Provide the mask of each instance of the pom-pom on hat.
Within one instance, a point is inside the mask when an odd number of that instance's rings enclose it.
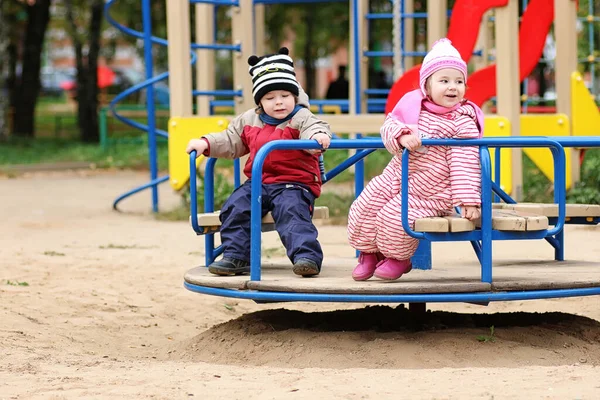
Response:
[[[267,55],[260,57],[253,55],[248,58],[249,72],[252,78],[253,90],[253,99],[258,106],[262,97],[267,93],[274,90],[286,90],[297,96],[299,95],[299,87],[294,70],[293,61],[289,55],[289,50],[285,47],[281,47],[277,54]]]
[[[467,81],[467,64],[461,57],[458,51],[452,44],[450,40],[446,38],[441,38],[433,44],[432,48],[425,57],[420,69],[420,87],[424,95],[427,95],[425,85],[427,78],[431,76],[434,73],[442,69],[451,68],[458,70],[463,73],[465,82]]]

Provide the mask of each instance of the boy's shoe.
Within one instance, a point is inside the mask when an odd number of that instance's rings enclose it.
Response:
[[[395,280],[399,278],[404,274],[410,272],[412,268],[412,264],[410,259],[402,260],[398,260],[390,258],[387,258],[377,264],[374,276],[380,279],[387,280]]]
[[[241,274],[250,273],[250,267],[248,262],[246,261],[227,257],[223,257],[220,261],[216,261],[209,265],[208,269],[210,273],[223,276],[239,275]]]
[[[383,259],[383,255],[380,253],[367,253],[361,252],[358,259],[358,265],[354,269],[352,273],[352,278],[356,281],[363,281],[367,280],[372,277],[376,269],[378,262]]]
[[[318,275],[320,271],[317,263],[309,259],[304,258],[300,258],[294,262],[293,268],[293,272],[297,275],[303,276],[304,277],[308,277]]]

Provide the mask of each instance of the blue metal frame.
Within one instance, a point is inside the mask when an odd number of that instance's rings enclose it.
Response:
[[[423,146],[479,146],[482,169],[482,206],[481,229],[470,232],[450,233],[424,233],[412,231],[408,223],[408,174],[403,175],[402,186],[402,226],[408,234],[429,244],[434,241],[470,241],[481,264],[481,281],[492,284],[493,280],[492,270],[493,262],[492,244],[494,240],[522,240],[545,239],[555,248],[555,260],[564,260],[564,226],[566,218],[566,204],[565,181],[566,167],[564,147],[600,147],[600,137],[520,137],[487,138],[474,140],[423,140]],[[492,179],[491,160],[488,147],[545,147],[551,150],[555,163],[554,176],[555,202],[558,206],[558,216],[552,220],[553,228],[541,231],[507,232],[493,230],[491,222],[493,193],[498,190],[505,201],[515,203],[510,197],[500,190]],[[243,291],[199,286],[185,282],[185,288],[200,293],[261,301],[318,301],[367,302],[481,302],[595,295],[600,294],[600,288],[528,291],[516,292],[494,292],[408,295],[398,294],[363,295],[294,293],[266,291]],[[262,170],[265,159],[271,151],[293,149],[319,149],[317,141],[293,140],[281,140],[268,143],[257,152],[253,165],[252,176],[260,178],[251,181],[251,281],[261,281],[261,220],[260,216],[261,202]],[[325,183],[343,170],[377,149],[385,148],[380,137],[350,140],[332,140],[330,149],[358,149],[357,153],[326,175]],[[206,265],[210,264],[221,252],[220,248],[214,249],[213,235],[198,225],[195,194],[196,188],[194,180],[192,188],[192,226],[198,234],[206,233]],[[216,159],[208,159],[205,177],[205,212],[214,211],[212,178]],[[402,160],[404,170],[408,170],[409,153],[405,151]],[[190,170],[195,172],[195,153],[190,154]],[[600,222],[599,217],[585,223]]]
[[[153,85],[168,78],[169,71],[153,77],[153,69],[152,46],[156,44],[168,47],[168,40],[152,36],[151,11],[151,0],[142,0],[143,33],[132,29],[117,22],[111,15],[111,8],[117,0],[107,0],[104,7],[104,13],[108,22],[117,29],[126,34],[144,40],[145,81],[131,87],[116,96],[108,106],[115,118],[129,126],[148,133],[149,162],[150,172],[150,182],[133,189],[117,197],[113,203],[113,208],[118,210],[118,204],[127,197],[144,190],[150,188],[152,192],[152,210],[158,213],[158,184],[169,180],[169,176],[158,177],[158,166],[156,141],[157,136],[168,137],[168,133],[155,127],[155,99]],[[130,95],[143,89],[147,89],[146,106],[148,111],[147,126],[127,118],[119,114],[116,107],[119,102]],[[241,51],[241,45],[213,44],[204,44],[192,43],[190,50],[192,64],[196,63],[196,55],[192,50],[200,49]],[[242,96],[241,91],[191,91],[193,96],[201,95],[218,96],[224,95],[233,96]],[[235,0],[189,0],[191,4],[200,3],[219,5],[239,6],[239,2]],[[211,101],[211,107],[217,105],[215,101]]]
[[[440,302],[456,302],[485,303],[493,301],[516,301],[585,296],[600,295],[600,287],[590,288],[509,292],[450,293],[446,294],[384,294],[370,295],[303,293],[264,291],[247,291],[207,287],[184,282],[184,287],[189,290],[198,293],[218,296],[252,300],[260,302],[290,302],[294,301],[311,302],[346,302],[369,303],[417,303]]]

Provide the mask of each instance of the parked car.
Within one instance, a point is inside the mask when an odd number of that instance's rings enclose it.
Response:
[[[49,96],[58,97],[62,95],[64,91],[63,86],[65,82],[73,81],[76,76],[76,70],[73,68],[63,68],[43,67],[40,72],[41,90],[40,94],[43,96]]]

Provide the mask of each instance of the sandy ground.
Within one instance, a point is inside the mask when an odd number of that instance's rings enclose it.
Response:
[[[84,172],[33,173],[13,179],[0,178],[0,399],[231,398],[240,399],[374,399],[393,398],[430,399],[505,399],[530,398],[555,399],[600,399],[600,297],[497,303],[485,307],[471,304],[429,304],[427,317],[417,318],[401,305],[332,304],[320,303],[263,304],[196,294],[183,289],[184,271],[203,263],[203,239],[196,237],[186,222],[157,221],[150,213],[150,194],[145,192],[125,201],[120,213],[110,209],[114,197],[147,181],[146,174],[135,172]],[[567,257],[600,262],[600,227],[569,227]],[[326,257],[347,257],[349,274],[353,262],[343,227],[320,226]],[[505,242],[496,247],[499,254],[553,256],[545,242]],[[468,247],[451,243],[434,247],[434,262],[468,251]],[[165,184],[161,189],[161,204],[164,210],[177,205],[178,199]],[[267,233],[263,244],[269,249],[278,248],[277,238]]]

